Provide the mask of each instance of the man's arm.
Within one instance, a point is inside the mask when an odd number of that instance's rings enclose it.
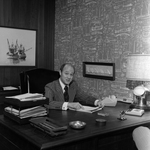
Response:
[[[88,105],[95,106],[98,104],[97,100],[98,102],[97,98],[93,97],[95,96],[89,95],[89,93],[84,92],[78,85],[75,81],[74,85],[75,83],[76,91],[75,100],[73,101],[78,102],[79,102],[83,105]],[[95,102],[96,100],[96,104]]]
[[[58,95],[61,94],[56,92],[58,91],[53,90],[53,88],[54,90],[53,85],[49,84],[50,85],[46,85],[45,88],[45,97],[49,98],[49,105],[47,105],[45,106],[49,109],[62,109],[63,103],[64,103],[63,98],[60,98],[62,97]]]
[[[75,97],[74,102],[79,102],[83,105],[87,105],[94,106],[104,107],[104,106],[101,100],[91,95],[88,95],[90,94],[85,92],[78,86],[77,82],[73,81],[75,82],[73,83],[74,85],[75,90],[76,88],[76,93]]]

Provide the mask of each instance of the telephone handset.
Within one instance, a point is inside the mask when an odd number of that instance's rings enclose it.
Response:
[[[116,106],[117,102],[117,99],[115,95],[110,95],[112,96],[106,97],[102,100],[102,102],[104,105],[105,106]]]

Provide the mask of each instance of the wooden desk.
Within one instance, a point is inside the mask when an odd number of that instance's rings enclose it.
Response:
[[[33,127],[29,124],[25,125],[19,125],[15,122],[11,121],[10,119],[6,118],[2,115],[0,117],[0,139],[1,143],[0,147],[11,149],[33,150],[38,149],[38,150],[42,149],[44,150],[48,149],[53,150],[105,150],[129,150],[136,149],[134,143],[132,139],[132,132],[135,127],[142,125],[148,126],[150,123],[150,112],[146,112],[142,117],[126,116],[127,120],[123,121],[118,120],[117,118],[119,115],[121,110],[126,110],[130,105],[118,102],[117,107],[106,107],[101,111],[111,114],[107,117],[103,117],[99,116],[95,113],[91,114],[87,113],[70,111],[50,110],[49,117],[55,119],[63,125],[68,125],[69,122],[75,120],[80,120],[86,122],[87,126],[82,130],[74,130],[69,127],[67,134],[60,136],[56,137],[52,137]],[[105,126],[99,124],[94,120],[97,118],[104,118],[108,121]]]

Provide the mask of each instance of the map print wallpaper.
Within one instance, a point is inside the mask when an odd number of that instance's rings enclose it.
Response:
[[[60,65],[65,62],[69,62],[75,65],[76,71],[75,78],[84,91],[93,95],[99,98],[107,96],[112,94],[117,96],[118,98],[123,99],[125,98],[130,99],[132,98],[132,91],[126,87],[127,82],[126,77],[126,59],[129,54],[150,54],[150,0],[56,0],[55,29],[55,51],[54,55],[55,61],[55,70],[59,70]],[[116,76],[115,81],[112,81],[97,79],[83,77],[83,68],[82,64],[84,61],[89,62],[115,62],[116,72],[115,70]]]

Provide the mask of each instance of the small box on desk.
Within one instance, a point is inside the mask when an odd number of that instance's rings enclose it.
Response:
[[[134,109],[129,109],[124,113],[127,115],[140,116],[142,116],[143,115],[145,111],[141,109],[137,109],[133,108]]]
[[[42,107],[42,105],[47,104],[49,103],[49,99],[48,98],[44,98],[42,97],[41,99],[35,100],[34,97],[32,101],[32,97],[30,100],[24,101],[19,100],[21,99],[11,98],[5,98],[4,101],[5,106],[3,114],[7,117],[16,122],[20,124],[24,124],[29,123],[29,119],[32,119],[30,118],[35,117],[47,115],[46,108]]]

